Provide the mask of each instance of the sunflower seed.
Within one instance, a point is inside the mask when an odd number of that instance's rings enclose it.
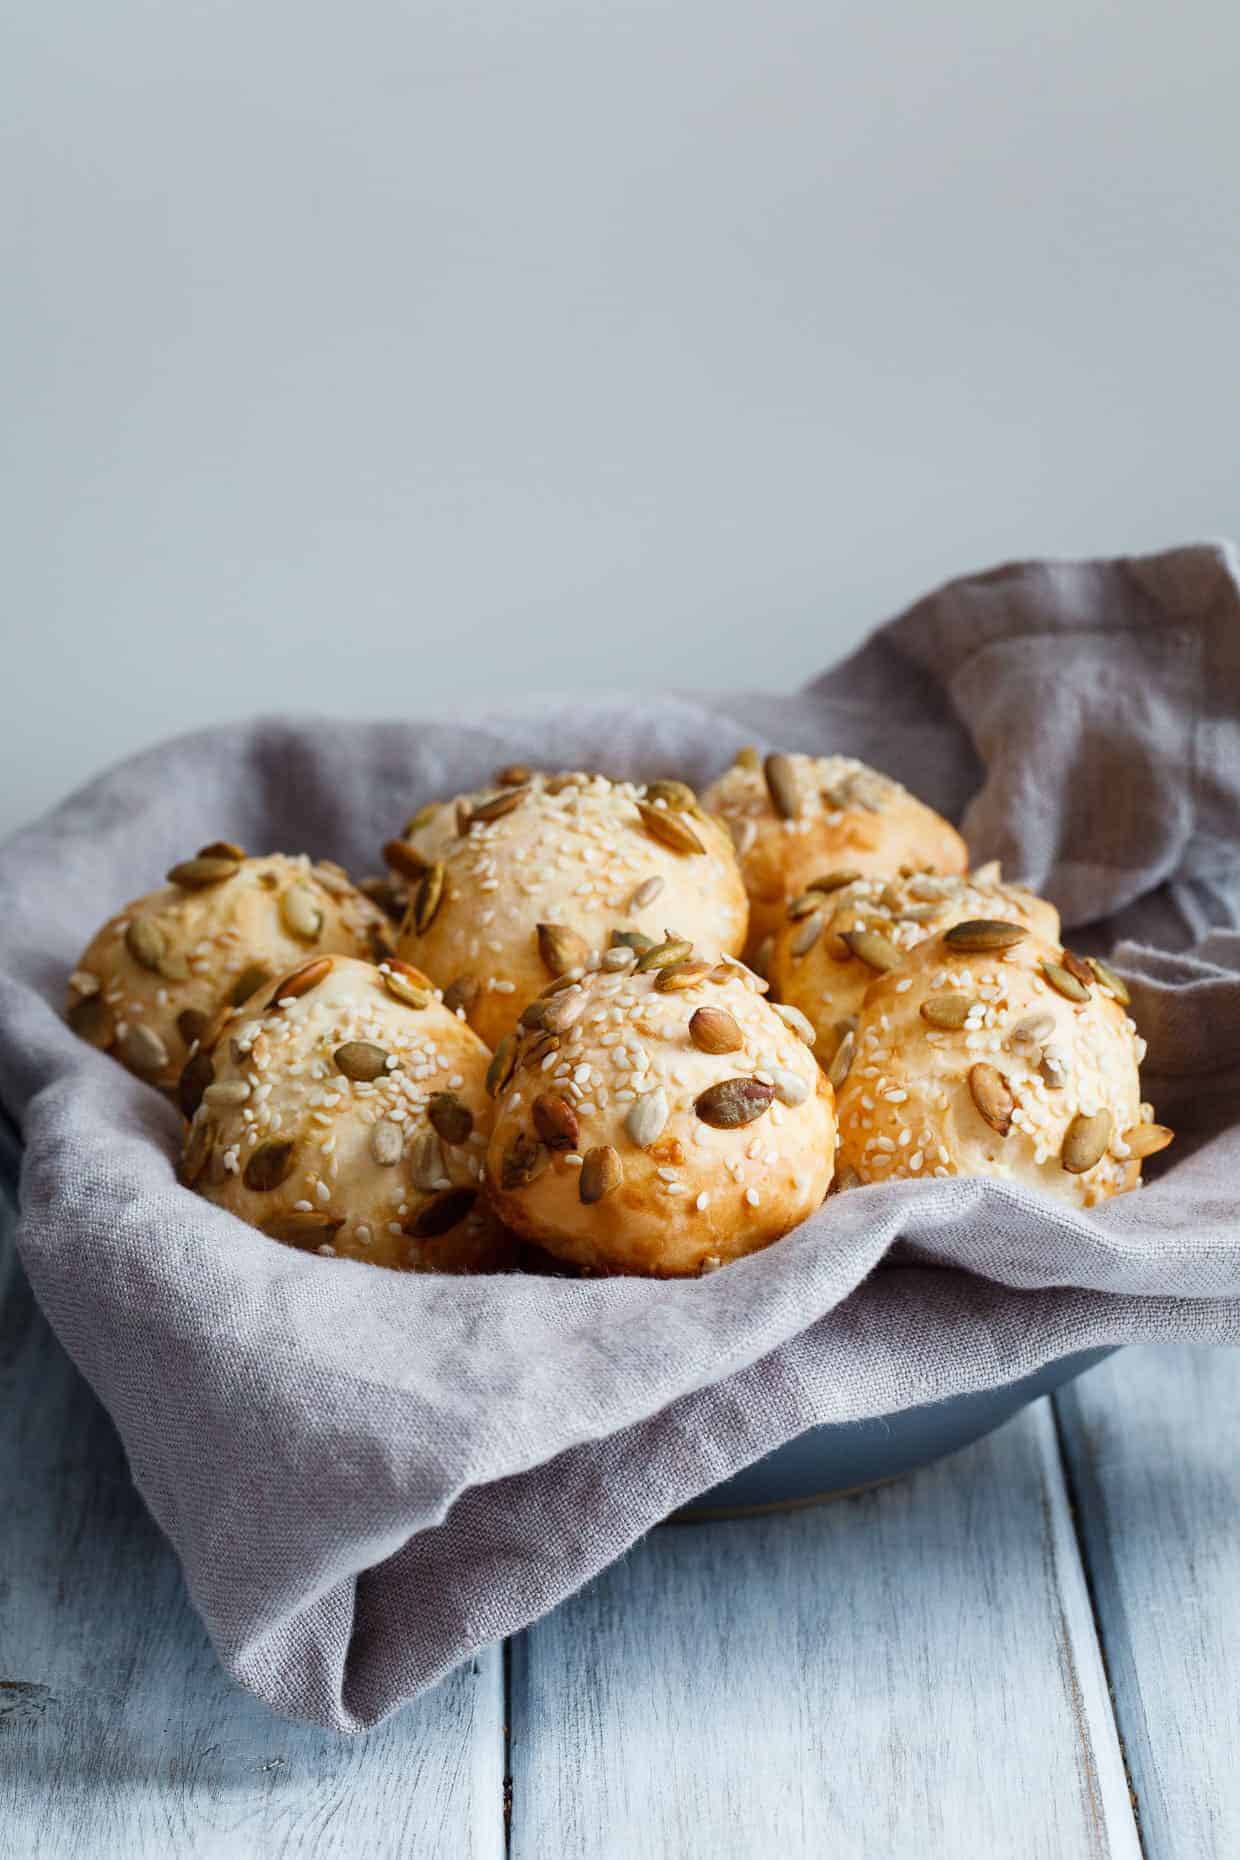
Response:
[[[140,1022],[135,1022],[129,1026],[119,1045],[119,1056],[124,1064],[137,1073],[144,1075],[151,1075],[160,1071],[168,1064],[168,1054],[163,1039],[151,1028]]]
[[[920,1008],[920,1017],[931,1026],[937,1029],[954,1031],[962,1028],[975,1003],[967,997],[958,993],[949,993],[925,999]]]
[[[208,1117],[195,1119],[187,1136],[178,1173],[180,1181],[186,1186],[192,1188],[204,1171],[211,1156],[216,1130]]]
[[[680,855],[702,854],[706,851],[702,841],[681,815],[639,800],[636,805],[643,825],[650,836]]]
[[[618,1152],[610,1145],[595,1146],[586,1152],[578,1180],[580,1201],[587,1205],[597,1203],[620,1186],[623,1179],[623,1167]]]
[[[561,1043],[560,1037],[555,1033],[543,1031],[537,1036],[526,1051],[522,1054],[521,1063],[524,1069],[533,1070],[539,1066],[549,1053],[559,1050]]]
[[[984,1062],[973,1065],[968,1076],[970,1093],[975,1107],[985,1122],[1001,1136],[1006,1136],[1010,1131],[1015,1101],[1007,1079],[995,1066]]]
[[[628,949],[640,955],[655,947],[654,939],[639,930],[613,930],[610,935],[610,948],[615,949]]]
[[[461,1009],[468,1016],[476,1004],[481,990],[481,985],[477,977],[471,974],[465,974],[457,977],[443,992],[443,1005],[449,1012],[456,1013]]]
[[[711,973],[712,963],[698,959],[684,959],[661,968],[657,973],[654,986],[657,992],[668,993],[684,991],[704,982]]]
[[[922,925],[933,923],[942,913],[942,905],[923,904],[923,905],[905,905],[898,912],[898,921]]]
[[[855,1032],[850,1031],[843,1035],[827,1073],[829,1083],[838,1091],[846,1081],[854,1059],[856,1040]]]
[[[195,1045],[205,1034],[208,1024],[208,1017],[205,1012],[192,1008],[185,1008],[177,1016],[177,1027],[182,1039],[187,1047]]]
[[[385,920],[375,920],[367,925],[366,934],[371,960],[377,964],[388,961],[394,956],[397,948],[397,941],[390,923]]]
[[[277,1242],[304,1250],[313,1251],[333,1241],[344,1222],[343,1218],[315,1212],[294,1211],[270,1217],[262,1223],[260,1231]]]
[[[436,862],[427,868],[419,884],[414,905],[414,927],[418,935],[425,934],[429,929],[440,907],[444,893],[445,867],[442,862]]]
[[[403,1154],[404,1139],[401,1127],[390,1120],[383,1120],[373,1126],[369,1141],[369,1150],[371,1158],[378,1166],[386,1168],[399,1164]]]
[[[430,1005],[433,995],[432,983],[419,970],[396,959],[390,959],[381,971],[385,990],[393,999],[410,1008],[420,1010]]]
[[[248,1100],[251,1094],[251,1087],[245,1079],[226,1079],[208,1084],[202,1095],[202,1101],[215,1108],[237,1107]]]
[[[166,881],[186,889],[202,889],[225,881],[235,876],[239,870],[239,860],[242,855],[230,853],[221,856],[213,850],[176,864],[166,874]]]
[[[856,870],[848,869],[833,871],[813,880],[807,888],[808,891],[828,894],[852,884],[862,878],[863,874]]]
[[[427,870],[430,862],[405,839],[392,838],[383,845],[382,853],[385,863],[404,878],[413,882],[419,881]],[[406,833],[416,828],[417,816],[406,827]]]
[[[261,964],[251,963],[242,970],[232,988],[229,995],[230,1004],[235,1007],[241,1006],[249,997],[272,980],[269,968]]]
[[[166,951],[159,964],[158,972],[163,979],[175,982],[182,982],[188,979],[190,971],[187,959],[179,951],[170,948]]]
[[[772,1087],[756,1079],[748,1077],[733,1077],[708,1088],[698,1095],[694,1107],[697,1115],[702,1121],[715,1128],[736,1128],[750,1123],[767,1111],[774,1096]]]
[[[438,1137],[432,1129],[417,1132],[410,1146],[410,1180],[413,1187],[420,1192],[432,1192],[445,1178],[445,1165]]]
[[[817,1033],[812,1023],[802,1011],[791,1004],[772,1002],[771,1006],[784,1023],[808,1045],[812,1047],[816,1043]]]
[[[277,982],[267,1004],[267,1012],[275,1009],[283,1000],[300,998],[320,984],[330,972],[333,966],[331,957],[318,957],[304,964]]]
[[[745,745],[738,750],[734,760],[734,766],[739,767],[755,773],[761,766],[761,758],[756,747],[751,745]]]
[[[268,1192],[280,1186],[293,1171],[294,1143],[287,1140],[269,1140],[260,1144],[251,1154],[245,1166],[242,1178],[246,1187],[257,1192]]]
[[[1070,975],[1088,989],[1095,979],[1094,972],[1087,962],[1065,947],[1062,953],[1062,965]]]
[[[473,821],[485,824],[500,818],[513,811],[527,799],[530,792],[529,786],[508,786],[485,801],[475,805],[472,811]]]
[[[786,1106],[794,1108],[805,1102],[810,1092],[809,1082],[801,1075],[789,1069],[781,1067],[772,1067],[771,1074],[775,1096]]]
[[[566,993],[554,996],[543,1005],[541,1024],[542,1030],[555,1034],[562,1034],[578,1021],[585,1010],[587,998],[584,992],[574,989]]]
[[[1025,927],[1002,920],[975,919],[955,924],[944,932],[943,940],[953,953],[984,953],[1001,951],[1014,946],[1026,938],[1029,933]]]
[[[1045,1012],[1036,1012],[1024,1017],[1012,1027],[1006,1041],[1007,1048],[1013,1052],[1027,1057],[1039,1049],[1054,1030],[1055,1024],[1054,1016]]]
[[[1159,1124],[1142,1122],[1124,1132],[1124,1142],[1128,1146],[1131,1157],[1140,1160],[1161,1152],[1173,1141],[1174,1133],[1170,1128]]]
[[[544,966],[552,976],[558,978],[575,969],[582,969],[589,963],[590,946],[580,934],[564,925],[550,922],[540,922],[536,927],[539,954]]]
[[[1112,1133],[1112,1113],[1104,1108],[1090,1116],[1080,1113],[1073,1117],[1064,1136],[1060,1160],[1064,1171],[1074,1174],[1083,1174],[1095,1166],[1106,1152]]]
[[[668,932],[663,943],[652,945],[641,954],[636,966],[637,973],[646,973],[687,959],[693,955],[692,941]]]
[[[545,1170],[550,1155],[543,1143],[521,1132],[503,1157],[501,1165],[501,1187],[509,1191],[529,1185]]]
[[[774,810],[782,819],[793,819],[799,817],[802,811],[802,799],[794,762],[789,756],[782,754],[770,754],[764,759],[763,768],[768,793]]]
[[[472,1111],[451,1091],[432,1093],[427,1108],[428,1120],[443,1142],[451,1146],[456,1146],[466,1142],[474,1129],[474,1119]]]
[[[1045,979],[1053,989],[1063,997],[1075,1003],[1087,1003],[1091,997],[1090,989],[1060,964],[1044,959],[1041,964],[1041,971]]]
[[[402,890],[387,878],[376,877],[359,879],[356,889],[377,906],[391,922],[399,924],[405,915],[407,900]]]
[[[532,1119],[539,1138],[553,1151],[576,1151],[580,1136],[580,1125],[575,1111],[567,1099],[556,1093],[545,1093],[535,1098],[532,1105]]]
[[[403,1231],[410,1237],[421,1239],[438,1238],[460,1224],[472,1209],[477,1193],[473,1188],[456,1188],[438,1196],[403,1224]]]
[[[1122,978],[1104,962],[1097,958],[1089,957],[1088,964],[1099,984],[1108,989],[1120,1005],[1127,1007],[1131,1004],[1131,997],[1128,989]]]
[[[386,1074],[389,1055],[385,1049],[375,1043],[359,1040],[344,1043],[334,1050],[333,1057],[337,1070],[353,1082],[372,1082]]]
[[[895,943],[880,932],[872,929],[859,929],[843,933],[843,939],[851,952],[868,966],[880,973],[887,972],[899,966],[903,959],[903,954]]]
[[[508,1032],[501,1039],[494,1051],[485,1076],[485,1088],[488,1096],[494,1099],[506,1086],[515,1068],[517,1053],[517,1036],[512,1032]]]
[[[811,889],[794,898],[787,904],[785,914],[788,921],[796,922],[821,909],[823,895],[815,892]]]
[[[689,1019],[688,1028],[691,1041],[700,1051],[711,1054],[723,1054],[742,1049],[743,1039],[740,1028],[732,1014],[721,1008],[709,1006],[698,1008]]]
[[[819,940],[824,926],[824,920],[820,911],[814,909],[801,923],[789,943],[789,953],[793,959],[799,959],[805,956]]]
[[[455,822],[457,837],[462,838],[467,837],[472,827],[474,820],[473,810],[466,800],[461,798],[455,802]]]
[[[533,775],[532,768],[524,764],[515,763],[504,766],[495,772],[494,780],[497,786],[506,787],[523,787],[531,782]]]
[[[140,967],[157,974],[168,949],[167,937],[163,927],[151,918],[138,917],[131,920],[127,926],[124,938],[125,946],[130,956]]]
[[[655,874],[645,879],[635,889],[628,900],[627,911],[638,912],[654,902],[664,888],[665,881],[662,876]]]
[[[668,1121],[669,1105],[665,1091],[660,1087],[639,1096],[629,1108],[625,1121],[625,1129],[632,1142],[641,1149],[647,1149],[660,1138]]]
[[[696,793],[689,785],[677,780],[656,780],[645,787],[645,799],[652,805],[661,803],[671,812],[682,812],[695,809],[698,803]]]
[[[313,867],[313,875],[323,890],[335,899],[346,899],[354,895],[356,888],[343,868],[330,861],[321,861]]]
[[[1058,1049],[1048,1046],[1043,1051],[1039,1064],[1039,1072],[1049,1090],[1061,1090],[1066,1086],[1068,1074],[1066,1062]]]

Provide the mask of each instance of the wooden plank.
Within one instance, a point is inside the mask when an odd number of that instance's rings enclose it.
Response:
[[[176,1561],[134,1493],[114,1429],[47,1329],[9,1250],[10,1286],[0,1309],[0,1492],[5,1493],[0,1589],[0,1852],[27,1860],[141,1860],[142,1855],[232,1860],[313,1853],[317,1860],[455,1855],[497,1860],[504,1850],[502,1660],[494,1650],[374,1733],[356,1740],[289,1727],[228,1681],[188,1603]]]
[[[986,1860],[1137,1860],[1139,1849],[1047,1403],[1041,1402],[986,1441],[906,1481],[818,1508],[751,1520],[661,1530],[575,1599],[512,1643],[513,1860],[650,1855],[737,1857],[986,1856]]]
[[[1154,1860],[1230,1860],[1240,1853],[1240,1772],[1235,1759],[1240,1723],[1240,1477],[1236,1468],[1240,1433],[1240,1357],[1234,1352],[1163,1346],[1125,1350],[1058,1397],[1060,1423],[1115,1701],[1116,1714],[1131,1771],[1146,1854]]]

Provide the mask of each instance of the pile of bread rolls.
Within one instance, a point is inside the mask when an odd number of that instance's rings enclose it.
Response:
[[[504,768],[486,788],[424,805],[382,849],[387,876],[354,883],[338,865],[215,842],[172,866],[165,887],[129,904],[94,936],[69,979],[69,1026],[176,1101],[186,1121],[182,1182],[284,1245],[404,1270],[483,1271],[518,1267],[677,1277],[705,1274],[787,1235],[833,1191],[894,1179],[993,1175],[1087,1207],[1138,1185],[1141,1162],[1172,1140],[1139,1093],[1140,1041],[1122,980],[1105,964],[1062,947],[1055,908],[990,868],[968,873],[966,847],[951,825],[894,781],[849,758],[743,751],[701,797],[676,778],[637,784],[593,773]]]

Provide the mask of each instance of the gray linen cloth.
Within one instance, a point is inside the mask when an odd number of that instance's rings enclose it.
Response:
[[[180,1555],[194,1599],[229,1670],[279,1712],[350,1732],[370,1726],[483,1644],[527,1624],[597,1572],[671,1509],[812,1424],[866,1417],[1015,1379],[1066,1352],[1132,1339],[1240,1339],[1240,942],[1233,905],[1240,840],[1240,584],[1228,550],[1201,545],[1138,561],[1012,566],[950,584],[887,626],[797,697],[573,701],[375,726],[273,718],[173,740],[103,776],[0,850],[0,1098],[25,1139],[19,1244],[39,1300],[121,1431],[138,1488]],[[525,760],[706,781],[744,742],[856,753],[889,770],[963,824],[976,862],[994,857],[1057,901],[1081,948],[1118,948],[1149,1048],[1146,1093],[1180,1134],[1144,1189],[1090,1214],[987,1180],[900,1181],[835,1197],[784,1242],[706,1279],[688,1283],[412,1276],[287,1251],[177,1186],[178,1119],[163,1099],[70,1035],[59,1014],[65,974],[96,924],[197,844],[219,835],[374,869],[378,843],[420,800],[483,780],[498,762]]]

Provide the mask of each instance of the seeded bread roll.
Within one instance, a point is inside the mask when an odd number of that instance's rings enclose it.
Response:
[[[185,1147],[181,1178],[205,1197],[285,1244],[321,1254],[411,1270],[476,1271],[506,1263],[515,1249],[476,1196],[493,1109],[484,1086],[489,1056],[478,1037],[443,1005],[426,977],[395,960],[378,967],[356,959],[323,957],[304,964],[232,1017],[211,1050]]]
[[[738,963],[695,958],[683,942],[638,958],[632,950],[615,949],[593,970],[529,1004],[523,1028],[496,1051],[489,1080],[500,1102],[485,1165],[492,1203],[507,1224],[554,1255],[595,1272],[673,1277],[705,1272],[778,1240],[819,1206],[831,1180],[835,1142],[833,1094],[791,1014],[786,1019],[763,999],[761,983]]]
[[[523,1008],[549,981],[586,966],[621,931],[659,941],[669,924],[713,953],[735,953],[744,942],[748,904],[729,836],[718,822],[701,811],[691,790],[677,782],[655,782],[644,788],[583,773],[531,776],[527,782],[457,799],[452,805],[453,837],[431,842],[439,856],[428,862],[408,840],[387,843],[388,864],[411,883],[410,905],[399,952],[442,984],[448,1005],[463,1008],[471,1026],[493,1047],[515,1023]],[[438,835],[444,825],[438,815],[420,832]]]
[[[823,875],[816,888],[791,901],[774,939],[767,968],[774,996],[802,1011],[816,1031],[815,1054],[829,1068],[842,1041],[852,1029],[864,995],[875,975],[899,966],[908,951],[936,933],[964,920],[1008,919],[1053,942],[1059,938],[1059,917],[1055,907],[1023,887],[1001,883],[997,867],[987,867],[966,878],[920,873],[888,879],[873,876],[839,884],[848,874]]]
[[[908,954],[901,966],[872,980],[861,1007],[851,1067],[839,1088],[839,1187],[903,1177],[995,1175],[1086,1208],[1137,1185],[1142,1157],[1166,1146],[1172,1134],[1152,1121],[1152,1109],[1141,1102],[1137,1069],[1146,1049],[1126,1011],[1125,985],[1104,964],[1087,962],[1012,925],[1007,948],[998,947],[998,926],[963,924],[930,938]]]
[[[769,755],[762,762],[754,749],[742,750],[734,765],[703,792],[703,805],[726,823],[733,833],[750,902],[748,953],[760,967],[764,965],[766,940],[778,931],[786,903],[806,891],[820,875],[847,869],[859,875],[896,873],[903,867],[962,874],[967,868],[967,848],[949,823],[892,779],[847,756]]]
[[[167,886],[125,905],[91,940],[69,980],[67,1018],[80,1037],[109,1052],[139,1076],[167,1091],[176,1086],[188,1058],[218,1014],[312,954],[378,955],[394,949],[394,936],[380,911],[356,889],[339,866],[281,854],[250,858],[231,843],[216,842],[169,870]]]

